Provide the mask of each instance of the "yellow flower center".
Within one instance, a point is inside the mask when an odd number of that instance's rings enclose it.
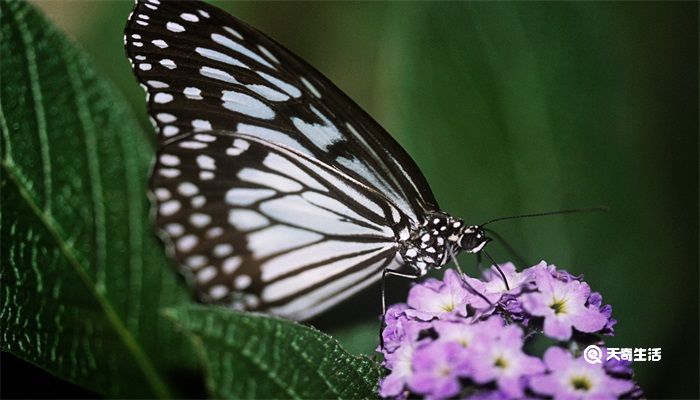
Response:
[[[566,313],[566,301],[564,300],[558,299],[554,299],[554,300],[549,306],[555,313],[557,315]]]
[[[585,376],[576,376],[571,379],[571,385],[572,385],[574,389],[579,390],[586,391],[590,390],[592,385],[589,379]]]
[[[499,368],[504,369],[508,366],[508,364],[507,360],[500,356],[494,360],[494,366]]]

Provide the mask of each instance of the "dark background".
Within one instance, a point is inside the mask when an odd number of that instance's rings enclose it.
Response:
[[[662,347],[662,361],[634,364],[638,380],[649,398],[698,398],[698,4],[694,2],[554,3],[216,3],[272,36],[321,70],[369,112],[402,143],[420,165],[443,209],[474,224],[499,216],[603,204],[611,207],[609,212],[502,222],[493,226],[528,263],[524,268],[542,259],[579,274],[613,306],[617,334],[607,344],[614,347]],[[142,119],[145,135],[151,128],[146,119],[144,95],[134,80],[122,49],[122,32],[132,1],[35,1],[55,22],[83,47],[133,106],[134,112]],[[351,351],[371,353],[376,342],[379,297],[376,287],[314,322],[335,336]],[[3,353],[2,364],[2,397],[91,396]],[[496,242],[488,247],[499,262],[514,258]],[[393,300],[400,301],[405,283],[391,281]],[[464,268],[474,273],[472,257],[461,257]]]

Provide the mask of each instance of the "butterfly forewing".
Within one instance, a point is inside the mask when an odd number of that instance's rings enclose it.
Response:
[[[167,238],[175,256],[205,300],[226,301],[246,309],[259,309],[296,319],[305,319],[378,280],[382,270],[394,262],[397,244],[395,238],[407,230],[407,218],[381,195],[338,170],[294,150],[252,137],[228,132],[204,132],[178,137],[159,151],[151,183],[158,202],[157,223]]]
[[[438,208],[425,179],[409,155],[370,117],[320,73],[267,36],[217,8],[195,1],[138,0],[125,30],[125,46],[135,74],[148,93],[148,109],[159,135],[159,153],[151,184],[158,210],[157,223],[174,257],[203,300],[228,302],[240,308],[266,311],[296,319],[312,317],[380,278],[382,269],[400,267],[399,242],[408,238],[411,228],[420,224],[426,211]]]
[[[383,193],[414,220],[426,209],[436,209],[437,204],[422,174],[408,154],[365,112],[320,73],[267,36],[221,10],[201,2],[152,0],[138,2],[126,28],[126,48],[136,74],[149,93],[149,112],[157,125],[160,137],[169,137],[192,130],[220,129],[239,132],[287,145],[336,167]]]

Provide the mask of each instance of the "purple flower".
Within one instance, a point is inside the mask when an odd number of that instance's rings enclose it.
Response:
[[[494,267],[484,272],[483,276],[483,280],[467,277],[466,280],[469,285],[483,296],[475,296],[471,303],[475,308],[480,309],[487,308],[499,301],[505,294],[517,295],[531,283],[535,280],[533,267],[520,272],[516,271],[515,265],[510,263],[498,264],[500,268],[507,280],[509,289],[507,289],[503,278]],[[488,299],[488,302],[484,299]]]
[[[614,327],[617,323],[616,319],[612,318],[612,306],[608,304],[604,305],[602,303],[602,296],[599,292],[594,292],[589,295],[588,300],[588,304],[599,309],[601,313],[605,316],[607,320],[606,325],[602,328],[600,333],[604,335],[610,336],[614,336]]]
[[[435,341],[416,349],[413,358],[413,374],[407,383],[412,392],[425,395],[430,398],[446,398],[456,395],[460,390],[459,377],[466,375],[468,369],[467,364],[466,349],[458,343],[452,342]]]
[[[502,391],[497,389],[495,390],[491,390],[485,389],[487,390],[480,391],[476,393],[469,395],[468,399],[471,400],[511,400],[513,396],[510,396]]]
[[[381,397],[386,397],[394,398],[399,397],[406,392],[404,388],[407,380],[412,376],[412,363],[415,349],[413,345],[410,341],[406,341],[403,346],[399,346],[395,352],[389,354],[385,354],[385,358],[384,365],[392,372],[384,378],[380,383],[379,388],[379,393]]]
[[[631,367],[632,362],[631,361],[616,357],[605,358],[605,360],[603,363],[603,367],[607,373],[615,377],[629,379],[631,379],[633,375],[633,371]],[[602,354],[607,354],[607,350],[605,347],[601,347],[602,351]]]
[[[437,340],[445,342],[455,342],[467,348],[476,337],[484,332],[484,327],[480,324],[474,324],[465,319],[466,320],[446,321],[435,321],[432,325],[438,335],[438,339]]]
[[[490,318],[496,320],[496,324],[491,324],[492,328],[490,334],[485,334],[478,337],[469,348],[470,376],[476,383],[483,384],[495,381],[502,392],[510,397],[522,397],[530,375],[540,374],[545,370],[545,366],[539,358],[526,355],[522,350],[523,340],[523,330],[515,325],[504,326],[499,318]]]
[[[428,321],[435,318],[446,319],[467,315],[466,305],[475,297],[464,286],[460,276],[453,270],[449,269],[445,271],[443,282],[430,280],[424,284],[417,284],[410,289],[407,303],[412,308],[405,311],[407,316],[416,318],[424,321]]]
[[[616,399],[634,388],[634,383],[628,380],[616,379],[607,375],[601,364],[590,364],[582,358],[573,359],[571,353],[559,347],[551,347],[545,352],[544,359],[549,373],[530,378],[530,387],[534,392],[564,400],[593,399],[599,400],[610,399]]]
[[[598,308],[586,305],[590,292],[590,287],[585,283],[575,280],[564,282],[554,278],[551,274],[541,271],[536,274],[535,280],[537,287],[537,292],[523,294],[522,299],[525,310],[534,316],[544,317],[544,333],[548,336],[560,340],[568,340],[572,334],[572,326],[581,332],[592,333],[598,331],[605,327],[608,319]]]
[[[430,325],[423,322],[410,319],[406,316],[405,312],[408,307],[406,304],[401,303],[390,306],[385,315],[385,327],[382,332],[383,348],[378,348],[377,351],[382,351],[390,353],[394,351],[403,341],[408,331],[416,336],[410,340],[417,339],[419,332],[423,329],[428,329]]]
[[[430,278],[411,287],[406,304],[393,305],[386,312],[380,350],[384,355],[383,365],[391,372],[380,383],[380,396],[405,400],[412,396],[433,399],[465,397],[483,400],[496,400],[527,397],[565,399],[612,399],[621,397],[642,398],[641,388],[632,380],[633,373],[629,362],[611,359],[601,364],[588,364],[582,359],[576,359],[562,347],[581,348],[591,343],[591,333],[611,336],[616,322],[612,317],[612,306],[604,305],[601,294],[592,291],[582,279],[543,261],[518,273],[512,263],[500,265],[510,285],[507,290],[499,273],[493,269],[484,273],[482,279],[463,277],[453,270],[446,270],[443,280]],[[525,354],[523,347],[529,337],[543,334],[565,342],[546,350],[545,360]],[[532,319],[538,323],[536,328],[529,326]],[[539,321],[543,321],[543,333],[539,328]]]

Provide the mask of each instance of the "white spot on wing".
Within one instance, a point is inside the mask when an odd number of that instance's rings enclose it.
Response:
[[[263,119],[273,119],[275,116],[275,112],[264,103],[246,94],[234,91],[223,90],[221,98],[223,102],[223,107],[229,110],[253,117]]]
[[[249,58],[270,68],[274,68],[269,62],[248,48],[241,45],[237,43],[225,36],[215,33],[211,35],[211,39],[215,42],[232,50],[244,55]]]
[[[230,56],[220,52],[213,50],[200,47],[196,47],[195,51],[204,57],[220,62],[235,66],[241,67],[247,69],[251,69],[246,64]]]
[[[178,192],[184,196],[189,197],[196,195],[199,191],[198,187],[192,183],[190,182],[183,182],[178,185]]]
[[[206,120],[198,119],[196,119],[192,121],[192,125],[196,132],[197,131],[203,131],[212,130],[212,127],[210,122]]]
[[[167,125],[162,128],[162,132],[164,136],[169,137],[173,136],[179,132],[179,128],[175,126],[171,125]]]
[[[159,158],[160,162],[164,165],[169,166],[176,166],[180,164],[180,160],[177,156],[169,154],[162,154]]]
[[[203,195],[199,195],[192,198],[191,202],[191,206],[194,208],[201,208],[205,203],[206,205],[206,199]]]
[[[155,118],[164,123],[169,123],[173,122],[177,119],[174,115],[167,113],[158,113]]]
[[[165,188],[156,188],[154,192],[155,195],[157,200],[162,201],[168,200],[171,196],[171,194],[169,190]]]
[[[221,236],[222,232],[223,234],[223,229],[220,227],[213,227],[208,230],[207,231],[205,234],[207,238],[215,238]]]
[[[175,69],[177,66],[173,60],[167,59],[161,59],[159,63],[163,66],[169,69]]]
[[[168,88],[169,86],[168,84],[160,81],[154,80],[150,80],[146,83],[150,86],[154,88]]]
[[[240,275],[235,278],[234,282],[234,286],[236,289],[241,290],[248,288],[252,282],[252,279],[247,275]]]
[[[337,142],[343,140],[343,136],[339,131],[335,125],[318,110],[315,107],[311,106],[311,110],[323,121],[323,125],[319,124],[315,124],[308,123],[296,117],[292,118],[292,121],[295,127],[320,149],[326,151],[328,147]]]
[[[201,90],[199,88],[193,87],[187,87],[183,90],[183,94],[189,99],[196,100],[202,100],[203,98],[201,94]]]
[[[208,260],[205,256],[201,255],[194,255],[185,259],[185,264],[195,269],[202,267],[206,264]]]
[[[185,31],[185,28],[181,25],[175,22],[169,22],[166,24],[166,28],[170,31],[177,33]]]
[[[237,31],[232,28],[228,27],[224,27],[224,31],[225,29],[226,31],[234,36],[239,39],[242,40],[244,39],[242,35]]]
[[[223,243],[215,246],[213,250],[213,254],[217,257],[221,258],[225,257],[229,255],[233,252],[233,246],[227,243]]]
[[[280,89],[291,96],[291,97],[298,98],[301,96],[301,91],[296,87],[292,85],[273,76],[267,74],[263,72],[257,71],[257,74],[267,81]]]
[[[156,46],[160,48],[167,48],[168,46],[167,42],[163,41],[165,40],[158,39],[157,40],[153,40],[151,43]]]
[[[190,223],[194,226],[199,228],[203,227],[207,225],[211,222],[211,218],[209,215],[200,213],[193,213],[189,218]]]
[[[180,170],[175,168],[162,168],[158,171],[160,175],[168,178],[174,178],[180,175]]]
[[[189,13],[182,13],[180,16],[182,19],[191,22],[198,22],[199,20],[199,19],[196,15]]]
[[[321,94],[316,87],[303,77],[299,77],[304,85],[315,97],[320,98],[321,98]]]
[[[196,140],[204,142],[212,142],[216,141],[216,137],[212,135],[206,134],[196,134],[194,137]]]
[[[231,274],[236,271],[241,264],[242,260],[239,256],[232,256],[234,257],[229,257],[225,259],[222,265],[224,273]]]
[[[174,99],[172,95],[168,93],[164,93],[160,92],[155,94],[154,99],[155,102],[161,104],[165,104],[170,102]]]
[[[263,85],[250,84],[245,86],[246,87],[264,98],[270,101],[277,102],[285,101],[289,99],[289,96],[285,94],[272,89],[267,86]]]
[[[226,296],[230,291],[226,286],[222,285],[215,285],[209,289],[209,293],[210,297],[214,300],[218,300]]]
[[[200,68],[200,74],[206,77],[219,80],[230,83],[239,83],[233,76],[222,70],[210,67],[205,66]]]
[[[202,169],[215,170],[216,168],[215,164],[215,160],[211,157],[207,155],[199,155],[196,159],[198,166]]]
[[[208,144],[195,141],[183,141],[178,143],[178,146],[182,148],[195,149],[199,149],[206,148]]]
[[[258,45],[258,48],[267,58],[276,63],[279,64],[279,61],[268,49],[261,45]]]
[[[212,266],[209,266],[205,268],[198,272],[197,276],[197,280],[198,282],[203,284],[208,282],[212,280],[217,274],[217,272],[216,268]]]
[[[198,239],[195,235],[189,234],[191,235],[186,235],[177,240],[176,247],[179,251],[184,252],[188,252],[192,250],[198,243]]]
[[[184,227],[181,225],[176,223],[172,223],[165,226],[165,230],[169,235],[173,237],[177,237],[183,234],[184,232]]]

